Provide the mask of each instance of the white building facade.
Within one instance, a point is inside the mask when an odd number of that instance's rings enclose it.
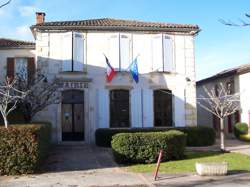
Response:
[[[250,105],[249,98],[250,90],[248,85],[250,78],[250,64],[245,64],[247,65],[242,65],[234,68],[223,71],[215,75],[199,81],[197,83],[197,97],[206,95],[204,92],[204,87],[208,88],[209,90],[214,89],[221,83],[232,93],[240,93],[240,110],[229,116],[225,120],[225,131],[229,137],[232,135],[234,126],[237,122],[242,122],[246,123],[250,126]],[[204,125],[212,127],[219,132],[219,119],[204,109],[197,105],[197,125]]]
[[[139,128],[173,126],[179,127],[184,126],[196,126],[196,93],[195,70],[194,39],[199,30],[197,25],[187,25],[108,19],[102,19],[60,22],[44,22],[45,13],[37,13],[37,24],[31,27],[35,40],[36,48],[35,55],[36,68],[41,68],[48,78],[48,80],[58,78],[60,85],[59,92],[61,99],[60,103],[51,105],[34,116],[33,120],[52,122],[53,128],[53,141],[59,143],[63,141],[83,141],[89,143],[94,142],[95,130],[99,128]],[[115,77],[109,84],[106,80],[106,63],[104,55],[108,58],[111,65],[117,72]],[[135,83],[128,69],[129,65],[137,57],[139,76],[139,82]]]

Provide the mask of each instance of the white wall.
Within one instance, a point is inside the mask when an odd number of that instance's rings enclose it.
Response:
[[[89,83],[87,99],[88,103],[87,110],[89,111],[87,124],[89,128],[90,137],[94,137],[95,129],[101,127],[109,127],[109,105],[108,96],[109,90],[123,88],[130,90],[131,113],[131,121],[132,127],[151,127],[153,124],[153,90],[158,89],[171,89],[174,96],[173,99],[173,119],[176,126],[196,125],[195,79],[194,50],[194,41],[193,36],[183,35],[169,35],[173,42],[173,56],[175,71],[168,73],[151,72],[153,68],[151,39],[155,34],[146,34],[142,33],[130,34],[133,41],[132,58],[133,60],[139,53],[138,62],[138,66],[140,75],[138,84],[135,83],[128,72],[121,72],[117,74],[111,83],[107,83],[105,78],[106,74],[106,63],[103,54],[110,55],[108,37],[112,33],[90,32],[84,34],[86,43],[85,50],[85,61],[88,67],[81,73],[76,73],[70,77],[74,80],[82,80],[87,77],[93,80]],[[43,68],[50,77],[60,74],[61,77],[68,76],[67,73],[60,73],[62,69],[63,51],[61,38],[63,33],[39,33],[38,31],[36,44],[37,50],[37,58],[39,66]],[[47,119],[54,119],[55,112],[46,112]],[[57,123],[60,122],[60,116],[57,116]],[[54,127],[58,128],[61,124],[55,124]],[[186,77],[192,81],[187,82]],[[116,63],[111,62],[111,65]],[[185,97],[189,98],[187,101]]]
[[[250,73],[247,73],[239,75],[239,90],[241,94],[240,96],[241,106],[241,122],[244,122],[249,124],[249,118],[248,113],[250,110],[250,104],[249,100],[250,96],[250,86],[249,88]]]

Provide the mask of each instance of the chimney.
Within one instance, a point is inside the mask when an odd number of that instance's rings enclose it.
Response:
[[[44,23],[45,19],[45,15],[47,15],[43,12],[36,12],[36,24],[40,24]]]

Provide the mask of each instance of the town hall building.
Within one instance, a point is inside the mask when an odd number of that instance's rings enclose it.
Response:
[[[66,141],[79,141],[89,143],[94,142],[95,130],[99,128],[137,128],[174,126],[178,127],[185,126],[197,126],[196,100],[195,60],[194,49],[194,40],[199,30],[198,25],[164,23],[114,19],[107,18],[76,21],[65,21],[45,22],[45,13],[39,12],[36,16],[36,24],[30,27],[35,39],[35,54],[34,59],[35,67],[44,70],[49,81],[55,78],[61,83],[58,91],[60,98],[60,103],[51,105],[33,117],[33,120],[48,121],[53,124],[53,141],[59,143]],[[128,68],[135,59],[137,59],[139,82],[135,82]],[[116,73],[111,82],[106,81],[107,67],[106,57]],[[1,60],[6,67],[8,66],[6,58]],[[15,59],[16,67],[19,62]]]

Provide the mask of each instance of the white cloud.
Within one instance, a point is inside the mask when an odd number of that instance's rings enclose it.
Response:
[[[19,38],[27,40],[31,40],[32,38],[32,33],[28,25],[24,25],[16,27],[16,31],[15,33]]]
[[[32,6],[22,6],[18,9],[21,16],[25,17],[34,15],[34,14],[36,11],[37,10],[36,7]]]

